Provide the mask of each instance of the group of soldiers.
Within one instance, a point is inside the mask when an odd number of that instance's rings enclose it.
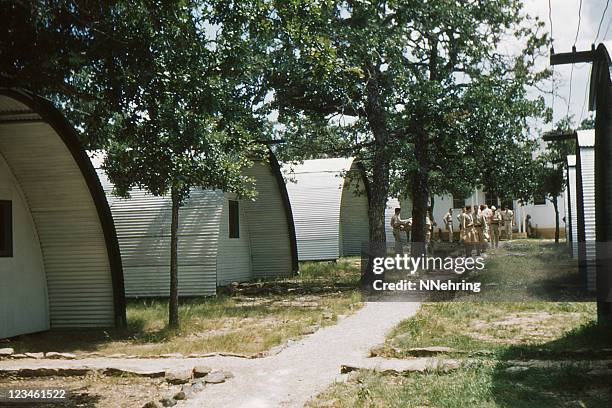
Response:
[[[466,254],[470,254],[474,248],[479,255],[487,246],[490,241],[492,247],[498,248],[502,233],[504,233],[506,239],[511,240],[512,238],[514,219],[514,212],[503,205],[498,210],[493,204],[490,208],[487,204],[466,206],[456,218],[459,224],[459,241],[465,245]],[[453,209],[449,209],[443,218],[448,236],[449,242],[453,242]]]
[[[503,205],[498,209],[494,206],[490,207],[486,204],[465,206],[456,217],[459,227],[459,242],[464,245],[466,256],[470,256],[475,249],[477,255],[484,251],[489,242],[493,248],[497,248],[503,232],[506,239],[511,240],[514,221],[514,212]],[[396,208],[390,222],[393,232],[397,252],[401,252],[402,248],[401,239],[401,233],[405,231],[408,235],[411,229],[412,223],[412,218],[401,219],[401,208]],[[454,225],[453,209],[452,208],[442,217],[449,242],[453,243]],[[425,218],[425,242],[429,247],[433,230],[436,224],[429,210]]]

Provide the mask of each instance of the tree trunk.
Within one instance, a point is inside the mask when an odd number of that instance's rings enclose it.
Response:
[[[412,198],[413,202],[412,215],[412,253],[414,257],[425,253],[425,219],[429,200],[428,187],[428,173],[427,140],[426,136],[421,129],[417,133],[415,139],[415,157],[417,165],[417,169],[412,176]]]
[[[169,310],[169,326],[172,328],[179,328],[179,315],[178,311],[179,307],[178,290],[178,239],[179,211],[180,199],[178,190],[173,187],[171,191],[172,205],[171,233],[170,276],[170,287]]]
[[[555,216],[555,243],[559,243],[560,227],[559,217],[558,202],[556,195],[552,200],[553,208],[554,206]]]
[[[369,80],[366,88],[367,96],[367,102],[365,107],[368,123],[375,140],[375,148],[372,158],[372,182],[368,184],[370,193],[368,210],[369,226],[369,238],[368,261],[361,279],[361,283],[364,288],[369,288],[372,282],[377,278],[372,271],[374,257],[386,257],[385,209],[388,197],[390,161],[387,150],[388,132],[386,120],[386,111],[380,102],[381,96],[377,81],[374,77]],[[375,72],[371,66],[369,72]]]

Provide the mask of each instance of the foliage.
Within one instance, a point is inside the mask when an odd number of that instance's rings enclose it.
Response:
[[[531,159],[531,145],[527,139],[527,118],[547,115],[542,99],[529,100],[526,88],[546,78],[549,71],[536,72],[535,61],[548,42],[548,36],[542,33],[543,22],[529,19],[521,13],[522,2],[512,0],[455,2],[451,1],[422,2],[418,1],[357,2],[331,1],[309,2],[296,0],[277,4],[270,17],[277,34],[269,52],[272,61],[268,79],[275,96],[270,107],[278,110],[284,136],[291,142],[281,150],[286,158],[312,157],[317,154],[355,156],[365,164],[371,184],[370,220],[372,241],[384,241],[383,212],[389,191],[413,195],[416,224],[423,215],[427,195],[484,184],[489,188],[506,191],[510,187],[522,194],[528,188],[509,183]],[[512,55],[501,55],[499,43],[512,37],[524,47]],[[388,176],[390,169],[393,173],[393,184]]]

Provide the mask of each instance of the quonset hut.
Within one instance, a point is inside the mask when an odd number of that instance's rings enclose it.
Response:
[[[362,243],[367,242],[369,238],[368,203],[368,189],[364,171],[360,164],[352,158],[309,159],[298,165],[287,164],[283,165],[283,173],[287,181],[287,189],[292,207],[296,231],[299,260],[335,260],[343,256],[357,256],[361,254]]]
[[[215,295],[217,287],[236,282],[244,282],[259,278],[288,276],[297,271],[297,250],[291,208],[280,169],[275,157],[270,153],[268,162],[256,161],[250,169],[245,169],[244,173],[254,179],[257,197],[254,201],[240,200],[233,195],[219,190],[193,189],[185,205],[180,209],[178,239],[178,268],[179,296],[187,297]],[[171,198],[167,196],[155,196],[138,189],[131,190],[129,198],[125,199],[112,194],[113,186],[101,168],[103,156],[100,152],[92,152],[91,156],[106,192],[115,222],[124,267],[126,296],[131,298],[146,297],[167,297],[169,293]]]
[[[0,338],[57,328],[78,327],[106,327],[125,324],[125,308],[121,259],[113,222],[105,196],[95,171],[80,143],[74,130],[57,109],[48,101],[26,92],[0,87]]]

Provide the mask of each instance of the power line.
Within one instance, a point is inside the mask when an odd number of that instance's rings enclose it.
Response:
[[[584,98],[582,106],[580,113],[580,118],[578,122],[578,126],[581,124],[583,117],[588,98],[588,92],[590,88],[590,85],[590,84],[588,79],[585,89]],[[592,65],[589,70],[589,73],[588,78],[590,78],[591,75]]]
[[[553,64],[552,68],[551,81],[551,93],[552,95],[551,112],[554,123],[554,116],[555,94],[555,67]],[[548,13],[550,29],[551,54],[554,54],[553,31],[552,13],[551,0],[548,0]]]
[[[548,3],[549,13],[548,13],[550,28],[551,44],[552,46],[553,40],[553,30],[552,17],[552,13],[551,0],[549,0]]]
[[[566,116],[569,118],[570,109],[571,105],[572,91],[572,87],[574,67],[574,63],[573,65],[572,63],[571,68],[569,83],[569,93],[567,105],[567,109]],[[576,48],[576,44],[579,34],[579,33],[581,22],[581,18],[582,0],[580,0],[579,6],[578,23],[575,38],[575,40],[572,48],[574,52]]]
[[[575,47],[576,45],[577,39],[578,39],[581,22],[581,16],[582,0],[580,0],[579,6],[578,23],[577,29],[573,46]]]
[[[605,7],[600,21],[599,24],[596,37],[594,42],[597,42],[597,38],[598,39],[601,27],[602,24],[607,10],[609,5],[609,0],[606,1],[606,5]]]

